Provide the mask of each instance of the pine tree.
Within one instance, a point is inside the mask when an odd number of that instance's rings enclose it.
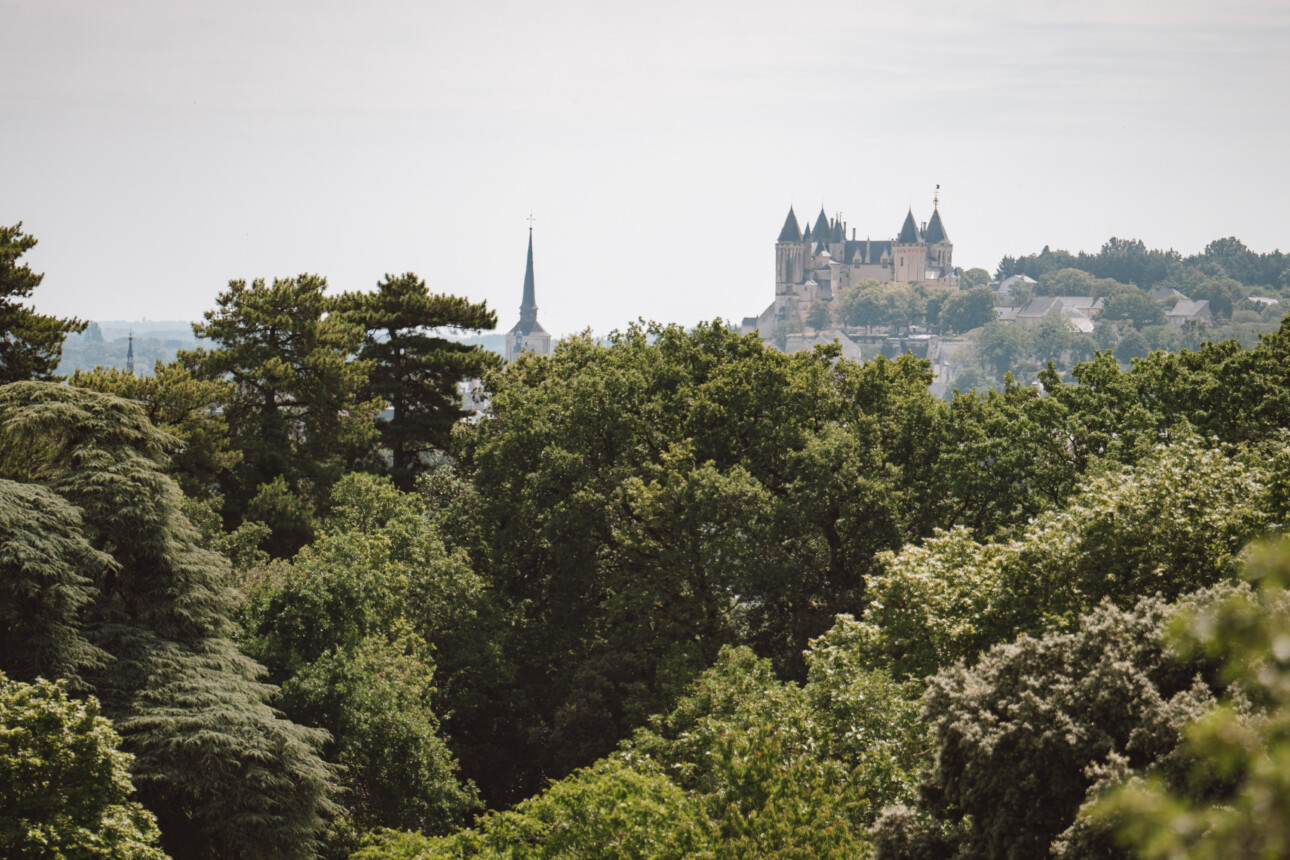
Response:
[[[78,623],[79,611],[94,600],[93,575],[105,572],[112,559],[94,549],[80,532],[81,520],[76,509],[50,490],[38,486],[0,479],[0,667],[17,681],[31,681],[40,676],[66,679],[74,690],[82,688],[81,671],[92,666],[101,666],[105,655],[86,640]]]
[[[41,484],[81,511],[81,532],[94,549],[111,557],[93,576],[94,598],[78,612],[85,639],[111,656],[103,665],[85,669],[84,678],[121,734],[125,750],[134,755],[138,799],[158,817],[165,849],[175,858],[311,857],[326,816],[340,811],[331,799],[335,774],[317,755],[326,734],[282,720],[269,704],[276,690],[260,681],[264,669],[239,652],[232,640],[227,561],[199,546],[197,532],[181,513],[181,493],[161,467],[173,438],[151,426],[139,404],[92,392],[45,383],[20,383],[0,388],[0,477],[21,484]]]
[[[22,232],[20,222],[12,227],[0,226],[0,384],[31,379],[51,379],[59,363],[64,339],[68,333],[83,331],[87,323],[74,318],[65,319],[36,313],[14,300],[28,298],[44,277],[33,272],[27,264],[19,265],[17,260],[37,243],[35,238]]]
[[[275,529],[270,548],[275,555],[288,557],[312,537],[311,512],[325,502],[332,484],[358,461],[369,456],[375,436],[374,417],[380,405],[363,401],[359,392],[367,378],[368,363],[354,360],[363,331],[335,310],[336,301],[325,295],[326,280],[315,274],[273,281],[233,281],[217,299],[218,309],[205,313],[206,322],[194,326],[196,333],[216,345],[179,354],[197,379],[232,381],[234,387],[223,413],[236,449],[242,453],[242,461],[222,477],[225,524],[232,528],[245,517],[262,519]],[[286,510],[290,515],[274,521],[274,513]]]
[[[446,328],[461,331],[475,331],[495,328],[497,316],[483,303],[473,303],[462,297],[429,293],[425,281],[410,272],[396,277],[387,274],[373,294],[345,294],[340,301],[341,308],[366,331],[359,357],[372,365],[364,392],[366,397],[389,404],[393,417],[379,426],[382,443],[392,453],[392,476],[399,489],[411,490],[416,476],[424,470],[420,453],[445,448],[453,425],[465,414],[460,406],[455,383],[482,375],[486,369],[500,365],[499,357],[478,347],[443,338],[431,332]]]

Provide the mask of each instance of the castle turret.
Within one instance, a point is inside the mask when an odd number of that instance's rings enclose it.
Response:
[[[922,282],[926,278],[927,250],[923,236],[910,209],[892,248],[893,264],[893,280],[912,283]]]
[[[941,277],[950,278],[953,272],[952,254],[953,246],[945,229],[938,209],[934,209],[933,215],[929,223],[924,237],[927,247],[928,264],[940,270]]]
[[[791,293],[794,286],[804,281],[806,249],[794,210],[791,206],[776,244],[776,296]]]

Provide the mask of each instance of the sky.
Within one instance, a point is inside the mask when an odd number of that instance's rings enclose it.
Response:
[[[504,331],[517,321],[531,214],[539,320],[552,334],[607,333],[638,318],[685,324],[758,315],[774,298],[774,242],[791,205],[804,225],[823,209],[863,237],[891,239],[910,209],[920,222],[930,218],[935,188],[957,266],[995,270],[1001,257],[1054,248],[1095,251],[1112,235],[1197,254],[1212,239],[1235,235],[1256,251],[1289,250],[1290,5],[1281,0],[1055,0],[920,0],[916,2],[713,0],[470,2],[235,0],[201,4],[160,0],[0,0],[0,225],[20,222],[40,243],[24,258],[46,277],[30,301],[39,312],[90,319],[199,319],[231,280],[323,274],[333,292],[371,290],[386,273],[416,272],[433,290],[488,302]]]

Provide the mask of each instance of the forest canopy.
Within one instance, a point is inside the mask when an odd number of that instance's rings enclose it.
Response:
[[[101,369],[59,384],[35,368],[0,389],[0,763],[12,773],[0,838],[14,856],[41,856],[34,839],[94,856],[153,857],[869,857],[873,858],[1275,856],[1286,851],[1286,756],[1290,652],[1283,647],[1290,553],[1281,536],[1290,512],[1290,322],[1249,345],[1231,339],[1124,361],[1096,348],[1066,368],[1046,363],[1035,387],[1014,381],[934,398],[930,362],[911,355],[850,362],[836,345],[788,355],[717,320],[690,328],[641,322],[602,339],[579,335],[509,364],[442,342],[437,330],[493,326],[488,308],[430,290],[413,274],[386,277],[371,293],[331,297],[319,275],[231,283],[200,327],[207,340],[148,377]],[[928,313],[928,295],[853,295],[854,314]],[[454,383],[477,373],[490,400],[486,413],[464,422]],[[980,316],[978,285],[933,310],[964,325]],[[1121,323],[1155,323],[1151,307],[1127,298],[1112,306]],[[1128,277],[1065,265],[1038,273],[1052,281]],[[1242,248],[1216,244],[1197,265],[1240,267]],[[1136,261],[1140,250],[1115,246],[1102,254]]]

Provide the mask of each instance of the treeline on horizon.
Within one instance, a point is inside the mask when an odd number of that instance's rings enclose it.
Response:
[[[910,355],[855,364],[830,347],[788,356],[716,322],[691,328],[639,323],[600,342],[583,335],[507,366],[428,333],[437,326],[491,327],[487,308],[430,292],[414,274],[385,278],[373,292],[329,297],[317,276],[230,284],[199,328],[206,342],[145,379],[103,369],[54,382],[55,341],[77,321],[23,318],[8,296],[27,296],[40,278],[18,263],[24,238],[15,228],[0,259],[0,610],[3,614],[0,850],[8,856],[257,857],[1068,857],[1277,856],[1289,850],[1290,652],[1285,649],[1290,557],[1278,541],[1290,508],[1290,323],[1249,347],[1231,340],[1121,363],[1108,351],[1030,385],[931,397],[929,364]],[[454,382],[479,373],[492,400],[480,421],[460,422]]]

